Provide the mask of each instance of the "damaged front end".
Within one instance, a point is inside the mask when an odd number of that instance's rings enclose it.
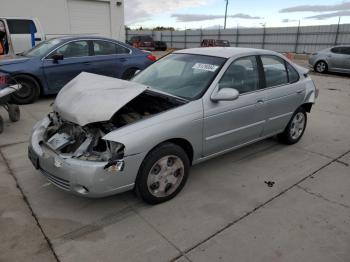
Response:
[[[124,156],[124,145],[116,142],[103,140],[103,138],[107,133],[111,131],[107,123],[101,123],[98,125],[93,125],[81,126],[61,119],[57,113],[52,113],[48,116],[51,122],[43,136],[43,143],[52,150],[63,157],[67,158],[68,157],[81,160],[107,162],[105,168],[109,168],[113,167],[121,172],[125,166],[122,160]]]
[[[28,153],[29,158],[35,167],[41,171],[53,184],[67,191],[80,195],[91,197],[102,197],[126,191],[132,189],[140,166],[146,152],[133,153],[128,155],[127,150],[128,146],[118,142],[118,138],[113,137],[113,141],[105,139],[106,135],[116,130],[139,121],[147,121],[148,118],[179,106],[188,101],[153,91],[141,85],[121,80],[84,73],[75,78],[60,91],[53,106],[54,111],[33,127]]]

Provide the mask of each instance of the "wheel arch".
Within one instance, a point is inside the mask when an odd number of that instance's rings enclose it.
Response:
[[[308,102],[303,104],[300,106],[300,107],[304,108],[306,112],[310,113],[313,105],[313,103]]]
[[[32,74],[28,73],[24,73],[18,72],[20,73],[16,73],[10,76],[13,77],[19,77],[24,76],[32,78],[38,85],[40,90],[40,95],[44,94],[44,89],[42,84],[39,78],[36,76]]]
[[[147,154],[149,153],[157,147],[165,143],[171,143],[176,145],[180,147],[184,150],[188,157],[190,161],[190,164],[192,164],[194,154],[194,150],[192,145],[187,139],[181,138],[171,138],[173,139],[168,139],[163,141],[159,143],[150,150],[149,151]]]

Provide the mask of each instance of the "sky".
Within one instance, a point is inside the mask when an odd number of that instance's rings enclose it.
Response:
[[[297,26],[300,20],[300,25],[315,25],[334,24],[338,23],[339,16],[341,16],[341,23],[350,23],[350,1],[326,0],[229,0],[228,9],[227,28],[246,27],[260,27],[264,25],[268,27],[291,26]],[[224,26],[225,0],[124,0],[125,6],[125,15],[126,25],[132,28],[137,28],[141,26],[145,28],[152,28],[157,26],[172,27],[176,29],[216,28]]]

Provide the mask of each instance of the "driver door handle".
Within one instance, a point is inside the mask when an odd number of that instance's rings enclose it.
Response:
[[[264,100],[263,99],[259,99],[257,102],[257,104],[264,104]]]

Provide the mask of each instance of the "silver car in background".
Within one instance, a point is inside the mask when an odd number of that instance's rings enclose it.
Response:
[[[309,63],[316,72],[320,73],[324,73],[328,71],[331,72],[346,73],[350,73],[350,46],[342,45],[344,46],[337,46],[325,49],[317,52],[311,55],[309,59]]]
[[[264,50],[239,48],[212,47],[180,50],[166,56],[135,76],[130,82],[98,75],[83,73],[67,84],[59,93],[53,106],[53,112],[35,125],[30,141],[28,153],[33,165],[55,185],[60,188],[78,195],[90,197],[102,197],[133,189],[146,202],[154,204],[166,201],[174,197],[184,186],[188,176],[190,166],[258,141],[276,135],[285,144],[294,144],[300,140],[306,128],[307,118],[306,112],[310,112],[317,96],[317,91],[306,70],[294,64],[278,53]]]

